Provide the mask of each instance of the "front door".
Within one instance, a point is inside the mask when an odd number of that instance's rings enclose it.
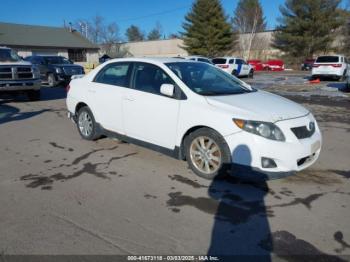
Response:
[[[155,65],[146,63],[135,63],[133,71],[132,88],[126,90],[124,94],[123,101],[124,124],[126,135],[130,137],[170,149],[174,149],[175,145],[180,100],[164,96],[160,92],[161,85],[166,83],[170,84],[174,84],[173,80],[159,67]]]

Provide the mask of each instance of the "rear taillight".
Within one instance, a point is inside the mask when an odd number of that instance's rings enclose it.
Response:
[[[70,89],[70,85],[68,84],[66,87],[66,92],[68,93]]]
[[[313,67],[316,68],[322,66],[331,66],[337,68],[343,67],[342,66],[342,64],[313,64]]]
[[[217,65],[221,68],[224,68],[225,69],[230,67],[227,65]]]

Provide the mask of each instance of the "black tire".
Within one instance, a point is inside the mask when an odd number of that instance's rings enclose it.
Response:
[[[237,70],[233,70],[232,73],[233,76],[238,77],[238,73]]]
[[[82,107],[77,113],[77,115],[76,122],[78,131],[82,138],[86,140],[92,141],[96,140],[101,136],[98,131],[96,122],[95,121],[94,117],[89,107],[85,106],[86,107]],[[80,122],[79,120],[83,113],[84,115],[85,113],[88,115],[91,120],[91,131],[88,135],[83,133],[80,127]]]
[[[185,138],[184,143],[184,148],[186,159],[192,171],[197,175],[201,177],[209,180],[213,180],[214,178],[227,176],[231,168],[231,157],[230,150],[225,140],[219,133],[212,129],[206,128],[200,128],[191,133]],[[206,137],[211,139],[215,142],[218,147],[220,151],[221,159],[219,167],[216,171],[209,173],[203,172],[197,168],[193,162],[191,155],[191,146],[193,141],[200,137]]]
[[[347,77],[346,76],[346,72],[345,70],[343,74],[343,75],[337,80],[342,82],[345,81]]]
[[[54,74],[53,73],[49,73],[47,77],[48,81],[49,88],[50,87],[55,87],[57,84],[57,82]]]
[[[29,90],[28,92],[27,90],[27,95],[29,100],[32,101],[39,101],[41,99],[41,95],[40,90]]]
[[[254,71],[255,70],[251,69],[248,75],[248,78],[254,78]]]

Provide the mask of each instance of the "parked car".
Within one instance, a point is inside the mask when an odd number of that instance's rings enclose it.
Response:
[[[349,67],[347,58],[343,56],[339,55],[330,55],[326,56],[320,56],[318,57],[313,65],[312,72],[312,77],[313,79],[320,78],[332,78],[338,80],[345,80],[348,74]]]
[[[321,148],[321,134],[315,119],[310,111],[300,105],[286,99],[270,93],[254,89],[242,81],[209,64],[170,58],[127,58],[110,60],[83,77],[71,81],[66,100],[69,117],[76,121],[78,131],[83,139],[94,140],[104,135],[118,138],[124,141],[147,147],[180,159],[186,159],[190,167],[197,175],[209,179],[225,174],[233,165],[248,171],[241,173],[248,177],[249,171],[256,171],[255,176],[274,178],[290,174],[305,169],[314,163],[319,156]]]
[[[73,62],[66,58],[61,56],[30,56],[25,58],[25,60],[30,62],[38,67],[40,71],[41,79],[47,83],[51,87],[57,86],[58,84],[62,84],[67,85],[70,81],[72,76],[75,75],[85,74],[84,69],[82,66],[74,64]]]
[[[312,70],[313,65],[315,61],[315,59],[305,59],[303,63],[301,65],[301,70],[304,71],[308,71]]]
[[[230,57],[220,57],[212,59],[212,61],[216,66],[220,68],[224,71],[237,77],[244,77],[242,76],[250,77],[252,78],[254,74],[254,70],[252,66],[247,63],[247,62],[240,58]]]
[[[194,61],[202,62],[210,64],[213,64],[211,60],[209,58],[201,56],[190,56],[186,57],[183,58]]]
[[[111,57],[106,54],[105,54],[99,58],[99,63],[101,64],[111,59]]]
[[[284,71],[285,67],[284,62],[281,60],[273,59],[275,60],[268,60],[266,63],[266,65],[265,70],[274,71]]]
[[[265,64],[260,60],[248,60],[247,62],[253,67],[254,71],[261,71],[266,70],[267,65]]]
[[[23,61],[12,49],[4,47],[0,47],[0,93],[14,93],[19,92],[26,93],[30,100],[40,100],[40,89],[41,85],[40,74],[39,69],[35,66],[34,66],[29,62]]]

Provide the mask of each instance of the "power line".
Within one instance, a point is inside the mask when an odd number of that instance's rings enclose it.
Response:
[[[122,19],[118,20],[116,20],[117,23],[124,22],[132,21],[137,20],[148,18],[156,16],[158,16],[174,12],[180,10],[186,9],[193,5],[187,5],[185,6],[180,7],[173,9],[171,9],[156,13],[146,15],[138,17]]]

